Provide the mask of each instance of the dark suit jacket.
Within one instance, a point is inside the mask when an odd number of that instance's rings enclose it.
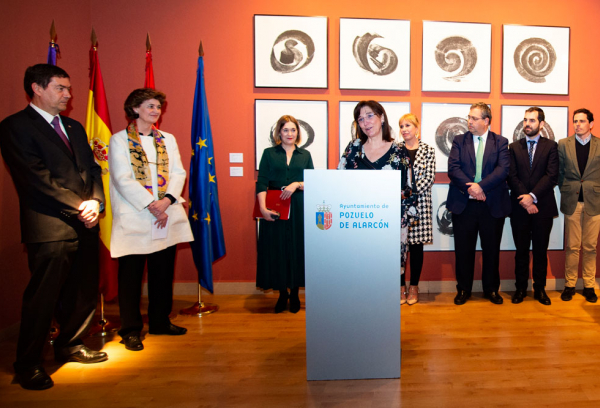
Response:
[[[508,147],[508,140],[502,136],[489,131],[484,151],[482,173],[482,179],[479,184],[486,196],[486,202],[493,217],[498,218],[505,217],[510,213],[511,209],[508,187],[506,180],[509,172],[510,162]],[[451,213],[460,214],[464,211],[469,199],[468,187],[466,183],[474,182],[476,170],[476,156],[474,148],[473,137],[471,131],[454,137],[448,161],[448,175],[450,179],[450,184],[446,206]]]
[[[537,197],[538,217],[553,217],[558,216],[558,210],[553,190],[558,182],[559,161],[557,143],[548,139],[540,137],[531,168],[529,164],[529,157],[527,139],[524,138],[512,143],[509,147],[511,161],[508,182],[511,192],[511,198],[513,215],[526,213],[519,203],[518,196],[525,194],[532,193]]]
[[[87,232],[83,222],[77,220],[78,208],[83,201],[95,198],[104,202],[104,196],[101,175],[101,168],[96,163],[84,129],[80,123],[67,117],[61,118],[73,150],[72,154],[51,125],[29,105],[26,109],[8,117],[0,123],[0,146],[3,157],[10,170],[19,198],[22,243],[48,242],[78,238],[78,234],[90,232],[97,233],[98,225]]]

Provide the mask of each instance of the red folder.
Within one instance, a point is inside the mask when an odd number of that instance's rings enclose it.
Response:
[[[290,211],[291,199],[283,200],[280,197],[282,190],[267,190],[266,202],[266,206],[269,210],[280,213],[280,220],[289,220]],[[257,197],[254,208],[253,213],[253,218],[263,218]]]

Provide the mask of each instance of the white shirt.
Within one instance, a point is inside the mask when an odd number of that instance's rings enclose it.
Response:
[[[151,173],[152,186],[154,198],[156,200],[158,200],[157,163],[157,153],[156,148],[154,144],[154,140],[153,136],[140,135],[141,144],[144,151],[146,155],[148,161],[148,165]]]
[[[52,115],[40,108],[31,102],[30,105],[33,109],[37,112],[52,126],[52,122],[55,116]],[[63,132],[69,140],[71,140],[70,139],[62,122],[60,115],[56,115],[59,119],[60,126]]]

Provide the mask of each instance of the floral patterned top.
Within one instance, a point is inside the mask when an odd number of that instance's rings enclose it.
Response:
[[[343,153],[338,166],[338,170],[351,169],[374,170],[406,170],[409,166],[410,158],[406,149],[402,150],[397,144],[392,143],[389,150],[381,157],[372,163],[365,155],[363,149],[360,139],[357,138],[349,143]],[[403,179],[403,186],[405,185]]]
[[[412,190],[411,196],[402,200],[402,213],[401,226],[402,230],[401,239],[402,245],[401,257],[402,270],[406,262],[407,248],[408,226],[416,223],[418,219],[416,185],[412,183],[412,172],[409,153],[405,146],[400,146],[395,143],[392,143],[389,150],[380,158],[372,163],[364,153],[360,139],[357,138],[349,143],[342,155],[338,166],[338,170],[351,170],[355,169],[366,170],[403,170],[402,175],[401,186],[402,190],[408,187]]]

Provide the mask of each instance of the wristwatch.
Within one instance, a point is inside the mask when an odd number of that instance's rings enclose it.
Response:
[[[103,213],[105,209],[105,205],[104,204],[100,199],[96,198],[92,198],[92,200],[94,200],[98,202],[99,204],[99,213]]]

